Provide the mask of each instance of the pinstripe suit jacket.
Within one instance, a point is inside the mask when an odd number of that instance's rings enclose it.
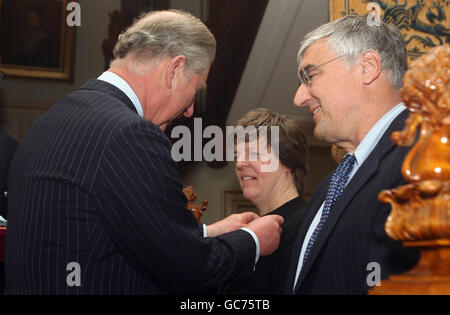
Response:
[[[91,80],[79,89],[60,100],[34,125],[19,147],[11,165],[9,181],[9,223],[6,247],[6,294],[138,294],[191,293],[220,285],[227,281],[246,277],[253,269],[256,246],[250,234],[241,230],[216,238],[203,238],[202,231],[191,212],[185,208],[187,201],[182,191],[177,165],[171,158],[169,141],[158,127],[137,115],[131,102],[125,94],[115,87],[103,81]],[[77,281],[76,269],[65,270],[70,262],[79,263],[81,286],[68,286],[66,279]]]
[[[404,184],[401,168],[404,158],[410,148],[396,146],[390,139],[392,132],[403,129],[405,121],[408,116],[408,111],[404,110],[392,123],[372,152],[358,170],[331,211],[329,216],[312,249],[310,256],[302,268],[294,293],[299,294],[366,294],[369,288],[367,280],[373,269],[366,270],[370,262],[377,262],[381,268],[381,277],[385,278],[392,274],[400,273],[413,267],[417,262],[420,254],[414,249],[404,248],[401,244],[390,239],[384,231],[385,222],[390,213],[391,205],[378,202],[378,195],[382,190],[397,187]],[[286,294],[292,294],[296,272],[302,245],[308,229],[313,219],[324,200],[331,178],[331,174],[317,188],[309,201],[304,222],[300,230],[287,280]]]

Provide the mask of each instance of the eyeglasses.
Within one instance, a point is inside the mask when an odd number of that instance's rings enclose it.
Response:
[[[303,84],[307,85],[305,86],[310,86],[312,77],[310,73],[315,70],[327,64],[346,56],[346,54],[340,56],[321,64],[317,66],[313,66],[311,65],[306,67],[299,70],[299,87]]]

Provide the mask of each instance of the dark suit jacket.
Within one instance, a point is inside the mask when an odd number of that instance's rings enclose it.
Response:
[[[249,233],[241,230],[216,238],[203,238],[202,227],[197,224],[192,212],[185,208],[187,201],[182,191],[177,165],[171,157],[169,140],[158,127],[137,115],[131,102],[126,95],[114,86],[99,80],[91,80],[78,90],[62,99],[37,121],[18,148],[11,165],[9,184],[9,222],[5,261],[7,294],[144,294],[189,293],[217,286],[227,281],[247,276],[253,269],[256,250],[255,242]],[[71,262],[78,263],[81,271],[79,279],[76,266],[66,269]],[[81,278],[81,286],[68,286],[72,284]]]
[[[401,244],[390,239],[383,230],[392,206],[378,202],[378,194],[383,190],[397,187],[405,183],[401,174],[401,166],[405,156],[410,148],[397,146],[391,141],[390,136],[394,130],[402,130],[409,111],[405,111],[395,119],[379,142],[349,183],[339,200],[335,203],[325,224],[317,239],[308,259],[302,269],[295,290],[295,294],[367,294],[369,287],[366,280],[374,269],[367,270],[368,264],[372,262],[378,263],[381,268],[381,277],[385,278],[392,274],[400,273],[413,267],[417,262],[420,254],[414,249],[404,248]],[[286,294],[292,294],[297,266],[302,245],[308,229],[313,219],[325,198],[331,176],[330,174],[316,189],[309,202],[304,222],[300,230],[287,281]]]
[[[7,178],[11,159],[18,145],[16,141],[4,133],[0,131],[0,215],[6,218],[7,214],[7,201],[3,193],[7,190]]]

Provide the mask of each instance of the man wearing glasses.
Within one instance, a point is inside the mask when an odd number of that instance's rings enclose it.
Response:
[[[347,153],[336,170],[320,184],[310,199],[304,224],[300,229],[298,239],[286,284],[286,294],[366,294],[373,285],[373,277],[385,278],[391,274],[400,273],[414,267],[419,255],[415,250],[403,248],[401,244],[390,239],[384,231],[384,226],[390,211],[390,205],[379,203],[378,192],[402,185],[401,164],[409,148],[396,147],[390,139],[391,132],[402,129],[409,113],[402,102],[399,92],[407,66],[407,54],[403,38],[396,28],[383,23],[379,26],[369,26],[366,17],[348,16],[319,27],[306,36],[298,53],[299,75],[300,84],[294,100],[295,107],[308,107],[315,123],[314,133],[316,137],[344,149]]]

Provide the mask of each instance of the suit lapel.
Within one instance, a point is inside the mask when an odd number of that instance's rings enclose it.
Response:
[[[128,96],[123,92],[119,89],[113,85],[101,80],[93,79],[88,81],[82,86],[77,90],[92,90],[107,94],[112,96],[117,99],[126,106],[130,109],[137,114],[137,110]]]
[[[314,192],[309,201],[305,213],[305,217],[300,227],[293,251],[293,254],[287,277],[285,292],[287,294],[292,294],[297,269],[304,238],[313,220],[325,197],[327,190],[328,184],[331,178],[331,174],[330,176],[322,181]]]
[[[392,123],[371,153],[361,166],[348,184],[339,200],[335,203],[322,230],[319,234],[315,242],[309,257],[302,269],[295,290],[297,291],[319,255],[322,249],[335,227],[340,218],[345,211],[347,205],[365,184],[377,171],[381,159],[392,150],[395,146],[391,139],[391,135],[394,131],[401,130],[404,126],[405,121],[409,115],[408,110],[404,110]],[[328,184],[331,178],[329,176],[325,190],[325,193],[321,192],[322,199],[315,211],[311,211],[315,215],[323,202],[328,188]],[[309,224],[313,221],[311,220]],[[303,237],[307,234],[305,233]]]

